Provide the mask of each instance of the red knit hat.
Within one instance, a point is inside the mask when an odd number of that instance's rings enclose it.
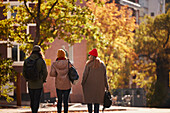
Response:
[[[95,48],[88,53],[91,55],[97,57],[98,56],[97,49]]]

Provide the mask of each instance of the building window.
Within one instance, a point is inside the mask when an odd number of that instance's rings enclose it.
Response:
[[[16,6],[17,7],[23,3],[21,3],[17,1],[13,1],[15,2],[10,2],[10,6],[9,6],[13,11],[12,12],[10,11],[7,12],[7,19],[14,18],[16,18],[17,12]],[[8,3],[7,1],[6,3]],[[5,2],[4,1],[4,3],[5,3]]]
[[[17,45],[14,45],[12,49],[12,59],[13,61],[17,61],[18,56],[17,51]]]
[[[5,6],[1,7],[0,8],[0,20],[6,19],[7,18],[4,14],[3,16],[3,11],[5,8]]]
[[[17,10],[14,8],[18,6],[16,5],[12,5],[11,7],[13,11],[11,14],[11,18],[16,18]]]
[[[20,44],[13,42],[12,41],[13,46],[12,47],[8,47],[7,50],[7,57],[12,59],[14,61],[13,66],[23,66],[24,61],[25,57],[25,53],[21,50],[19,49],[21,48],[19,48],[21,44]]]
[[[25,53],[21,50],[20,51],[20,61],[24,61],[25,57]]]
[[[18,45],[14,44],[14,46],[12,48],[12,58],[14,62],[17,61],[15,62],[20,62],[24,61],[25,55],[25,54],[21,49],[20,51],[19,46],[21,45],[17,44]]]
[[[34,39],[36,36],[35,32],[36,30],[36,24],[32,23],[34,24],[28,24],[27,27],[27,32],[25,33],[30,34],[31,34],[31,35]]]
[[[151,12],[151,16],[154,16],[154,12]]]

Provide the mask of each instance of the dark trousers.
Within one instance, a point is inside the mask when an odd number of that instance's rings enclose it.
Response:
[[[38,111],[40,100],[42,89],[43,88],[37,89],[30,89],[29,87],[29,92],[30,98],[31,102],[30,100],[30,105],[32,112],[33,113],[37,113]]]
[[[58,100],[57,107],[58,113],[61,113],[62,109],[62,100],[64,103],[64,113],[68,113],[68,102],[70,91],[71,89],[66,90],[62,90],[56,89]]]
[[[94,106],[94,113],[99,113],[99,104],[95,103]],[[92,108],[92,104],[87,104],[88,108],[88,112],[91,113],[92,113],[93,109]]]

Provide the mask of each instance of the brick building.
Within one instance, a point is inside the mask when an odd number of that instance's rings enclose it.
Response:
[[[57,54],[57,50],[62,48],[66,50],[68,53],[68,57],[73,64],[76,68],[80,76],[79,81],[77,85],[73,85],[70,96],[70,102],[82,102],[82,94],[81,83],[82,75],[84,68],[87,56],[86,53],[87,52],[86,47],[86,41],[84,40],[80,43],[74,44],[76,45],[71,46],[67,43],[62,40],[56,39],[55,40],[51,45],[51,48],[47,49],[45,53],[45,60],[47,64],[48,72],[50,72],[52,62],[55,61]],[[24,52],[19,49],[20,44],[13,42],[12,41],[13,47],[8,47],[7,41],[0,41],[0,53],[2,58],[12,58],[14,61],[13,66],[17,72],[22,73],[23,64],[25,56]],[[12,95],[16,101],[17,99],[17,95],[21,95],[21,99],[22,101],[27,100],[25,101],[29,100],[28,90],[27,88],[27,84],[23,76],[18,75],[17,78],[17,83],[15,83],[16,88],[17,87],[11,94],[11,97]],[[55,85],[54,82],[54,78],[53,78],[48,75],[47,80],[47,81],[44,85],[43,101],[46,100],[48,100],[55,101],[56,93]],[[13,17],[15,18],[15,11],[14,13],[8,12],[7,17],[3,16],[3,11],[4,7],[0,7],[0,20],[6,19]],[[36,24],[28,24],[27,28],[26,33],[31,34],[34,36],[35,36],[35,32],[34,34]],[[16,0],[3,0],[3,3],[10,3],[10,7],[17,6],[21,5],[21,3]],[[29,1],[27,5],[29,5],[30,7]]]

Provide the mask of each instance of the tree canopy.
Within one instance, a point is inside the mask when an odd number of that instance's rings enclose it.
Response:
[[[16,73],[12,66],[13,61],[9,59],[1,58],[0,59],[0,96],[1,98],[5,97],[6,101],[9,102],[13,101],[14,100],[13,98],[9,96],[9,93],[15,88],[13,84],[10,84],[10,82],[15,82],[16,80]]]
[[[75,42],[79,42],[86,37],[93,37],[95,32],[96,32],[96,28],[92,26],[89,22],[93,21],[93,16],[88,8],[89,7],[78,5],[76,0],[47,0],[49,1],[41,0],[20,0],[20,5],[15,7],[9,8],[9,4],[6,4],[6,8],[4,14],[5,15],[7,15],[7,11],[16,12],[16,17],[14,18],[2,20],[3,22],[1,29],[1,32],[6,33],[8,31],[8,37],[6,38],[24,45],[22,45],[22,50],[30,50],[33,46],[34,45],[40,45],[44,50],[48,48],[49,44],[53,42],[55,38],[61,39],[71,44],[74,44]],[[28,24],[35,24],[35,32],[36,32],[35,36],[29,33],[25,33],[28,26]],[[13,28],[8,28],[8,26],[12,27]],[[7,36],[7,35],[3,34],[3,35]]]
[[[165,5],[165,11],[166,13],[169,9],[170,11],[170,1],[168,4],[168,1]]]
[[[90,37],[97,35],[96,30],[97,28],[90,24],[93,20],[93,16],[87,6],[80,6],[76,0],[18,0],[19,6],[13,6],[12,7],[10,3],[4,4],[2,0],[0,3],[0,8],[3,9],[3,14],[5,19],[0,20],[0,41],[7,41],[7,46],[11,46],[13,41],[21,44],[20,48],[26,53],[30,53],[32,49],[33,45],[40,45],[44,51],[45,50],[48,49],[49,45],[53,42],[55,38],[61,39],[71,44],[75,44],[73,43],[79,42],[85,38]],[[0,58],[0,63],[1,61],[0,68],[1,72],[0,73],[0,89],[1,89],[8,85],[8,89],[4,89],[3,92],[0,92],[1,96],[7,97],[7,101],[13,99],[8,96],[8,92],[11,90],[13,85],[8,84],[8,80],[10,80],[13,73],[13,79],[16,74],[15,74],[12,67],[12,60],[8,59]],[[28,33],[27,30],[29,24],[34,24],[34,30],[35,34]],[[6,18],[10,11],[11,15],[11,18]],[[100,1],[95,1],[98,2]]]
[[[98,27],[98,30],[101,34],[101,36],[90,38],[88,44],[90,49],[94,48],[94,47],[98,49],[99,55],[99,57],[103,60],[106,65],[107,69],[107,73],[109,78],[110,87],[111,89],[120,88],[125,88],[129,87],[129,82],[130,72],[129,68],[132,68],[130,64],[134,65],[133,64],[133,60],[136,56],[133,46],[134,38],[134,32],[133,32],[137,26],[135,23],[135,17],[132,16],[132,10],[130,10],[127,6],[123,6],[119,7],[116,3],[107,3],[107,1],[105,1],[103,5],[99,5],[93,2],[94,1],[88,1],[87,5],[93,13],[95,17],[94,25]]]
[[[170,12],[169,10],[166,14],[162,14],[157,16],[154,18],[152,18],[148,16],[145,17],[145,21],[144,22],[140,24],[139,29],[136,30],[136,42],[135,49],[140,58],[146,63],[147,61],[148,65],[150,63],[154,64],[152,66],[153,71],[151,72],[155,71],[156,77],[157,78],[155,84],[154,82],[154,87],[151,87],[149,88],[153,90],[152,96],[150,98],[149,104],[153,106],[162,106],[166,104],[165,100],[166,101],[168,93],[169,82],[170,62],[170,16]],[[152,73],[151,77],[153,75]]]

